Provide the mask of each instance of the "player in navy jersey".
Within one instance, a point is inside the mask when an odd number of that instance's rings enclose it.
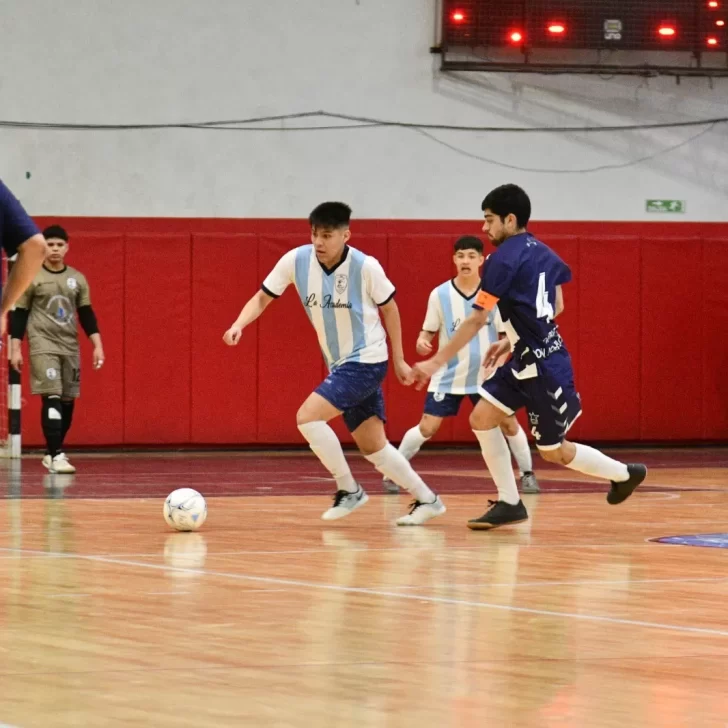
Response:
[[[40,269],[45,258],[47,247],[46,242],[35,224],[25,211],[20,203],[4,183],[0,180],[0,244],[8,257],[18,256],[5,284],[0,305],[0,342],[4,336],[7,325],[7,314],[31,283]]]
[[[480,443],[484,459],[498,490],[498,498],[484,515],[467,523],[471,529],[489,529],[526,520],[528,514],[519,496],[507,446],[499,429],[500,422],[522,407],[527,407],[529,424],[541,456],[546,460],[612,482],[606,501],[611,504],[622,503],[646,477],[645,465],[621,463],[592,448],[566,440],[566,433],[581,414],[580,397],[575,387],[570,356],[554,321],[554,307],[564,310],[560,287],[571,280],[571,270],[552,250],[526,231],[531,212],[530,198],[520,187],[510,184],[493,189],[483,201],[484,231],[497,249],[485,262],[480,290],[470,314],[446,346],[430,359],[415,365],[411,376],[420,386],[474,337],[487,320],[489,311],[498,306],[507,337],[489,348],[484,361],[485,366],[500,365],[494,376],[483,383],[479,391],[481,399],[471,414],[470,423]]]
[[[383,425],[386,421],[382,384],[388,368],[387,332],[392,346],[393,368],[399,380],[404,382],[410,375],[410,368],[404,360],[399,311],[394,299],[395,289],[377,260],[350,246],[350,208],[341,202],[324,202],[310,214],[311,243],[291,250],[283,256],[263,282],[260,290],[250,299],[223,338],[228,345],[238,345],[244,329],[255,321],[271,303],[293,284],[316,334],[330,373],[300,407],[297,414],[298,429],[338,484],[333,504],[321,517],[325,520],[335,520],[349,515],[367,502],[368,496],[353,477],[337,437],[328,422],[341,414],[361,453],[382,474],[410,492],[414,498],[410,512],[396,520],[399,526],[417,526],[445,513],[446,509],[441,500],[414,471],[406,458],[387,441]]]
[[[410,461],[423,444],[436,434],[445,418],[457,416],[462,402],[467,397],[474,406],[480,399],[479,388],[484,378],[491,375],[496,368],[486,372],[482,365],[484,356],[490,345],[499,339],[502,324],[496,308],[486,324],[465,348],[432,376],[420,423],[406,431],[398,450]],[[426,356],[432,353],[432,340],[438,336],[438,348],[444,347],[460,324],[470,313],[481,284],[480,269],[484,262],[483,243],[478,237],[464,236],[455,241],[453,260],[457,273],[456,277],[447,280],[431,292],[423,325],[417,340],[416,353]],[[501,428],[520,469],[523,493],[538,493],[540,489],[533,470],[532,458],[527,437],[514,416],[503,420]],[[400,488],[385,477],[384,486],[387,493],[398,493]]]

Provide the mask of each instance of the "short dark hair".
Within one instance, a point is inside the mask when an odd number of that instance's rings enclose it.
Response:
[[[309,215],[309,222],[312,228],[336,229],[348,227],[350,222],[351,212],[351,208],[343,202],[325,202],[318,205]]]
[[[474,250],[482,255],[484,250],[483,242],[479,238],[472,236],[462,236],[454,243],[454,251]]]
[[[489,210],[502,220],[510,214],[514,214],[519,228],[525,228],[530,220],[531,212],[531,202],[526,192],[520,187],[514,184],[506,184],[493,189],[484,199],[481,207],[482,211]]]
[[[43,235],[46,240],[53,238],[60,239],[64,240],[67,244],[69,237],[68,239],[68,234],[64,228],[58,225],[52,225],[43,230]]]

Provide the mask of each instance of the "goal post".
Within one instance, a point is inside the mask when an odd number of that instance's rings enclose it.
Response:
[[[0,378],[7,383],[7,387],[0,386],[0,409],[4,414],[0,419],[0,457],[9,458],[20,458],[22,450],[21,431],[21,407],[22,403],[21,374],[10,366],[10,334],[8,321],[8,330],[4,341],[5,351],[5,356],[0,356]],[[3,253],[2,260],[2,284],[6,283],[8,275],[17,256],[8,259]]]

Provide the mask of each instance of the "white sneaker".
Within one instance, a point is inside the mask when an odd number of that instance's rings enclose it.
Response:
[[[540,493],[540,489],[537,478],[533,472],[528,472],[523,474],[521,480],[521,492],[524,494],[531,494]]]
[[[399,486],[390,479],[384,476],[382,483],[383,483],[383,488],[386,493],[395,494],[399,494],[400,490]]]
[[[49,470],[51,469],[52,459],[50,455],[51,454],[45,454],[41,461],[43,466],[47,469]]]
[[[414,501],[411,505],[411,510],[408,514],[397,519],[396,524],[399,526],[411,526],[422,525],[431,519],[444,514],[446,512],[446,508],[439,496],[436,496],[434,501],[430,503],[423,503],[419,501]]]
[[[358,489],[355,493],[351,493],[341,490],[337,491],[334,497],[334,505],[321,515],[322,520],[336,520],[346,516],[365,504],[369,500],[368,496],[359,485]]]
[[[49,471],[53,473],[70,474],[76,472],[76,468],[69,462],[65,453],[60,453],[53,458]]]

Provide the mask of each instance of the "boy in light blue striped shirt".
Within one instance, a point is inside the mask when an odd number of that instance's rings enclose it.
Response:
[[[396,520],[399,526],[417,526],[445,513],[446,509],[441,500],[414,471],[402,454],[387,441],[384,426],[386,418],[382,385],[388,366],[387,332],[390,338],[394,372],[403,383],[412,373],[403,356],[399,310],[394,300],[395,288],[376,259],[348,245],[351,235],[349,227],[351,209],[342,202],[325,202],[315,208],[310,215],[311,243],[291,250],[281,258],[223,338],[228,345],[238,345],[244,329],[255,321],[272,302],[293,285],[316,334],[330,373],[300,407],[297,414],[298,429],[337,483],[333,505],[322,514],[322,520],[335,520],[349,515],[367,502],[368,497],[359,483],[354,480],[338,439],[328,422],[341,415],[360,451],[379,472],[410,492],[414,499],[409,513]]]
[[[495,370],[486,373],[481,364],[490,345],[498,340],[502,324],[496,308],[488,322],[469,343],[433,375],[430,381],[421,422],[406,433],[398,449],[409,461],[423,445],[438,432],[444,418],[456,416],[465,396],[475,405],[479,399],[478,389],[483,380]],[[480,268],[484,261],[482,241],[476,237],[466,236],[458,239],[454,246],[454,261],[457,271],[457,276],[441,284],[431,292],[424,323],[415,347],[420,355],[429,356],[432,352],[432,341],[437,334],[439,348],[443,348],[460,325],[470,314],[474,300],[480,288]],[[527,437],[514,415],[505,419],[501,427],[521,472],[523,493],[539,493],[539,487],[532,469],[532,459]],[[385,477],[384,482],[385,491],[393,493],[399,492],[399,487]]]

